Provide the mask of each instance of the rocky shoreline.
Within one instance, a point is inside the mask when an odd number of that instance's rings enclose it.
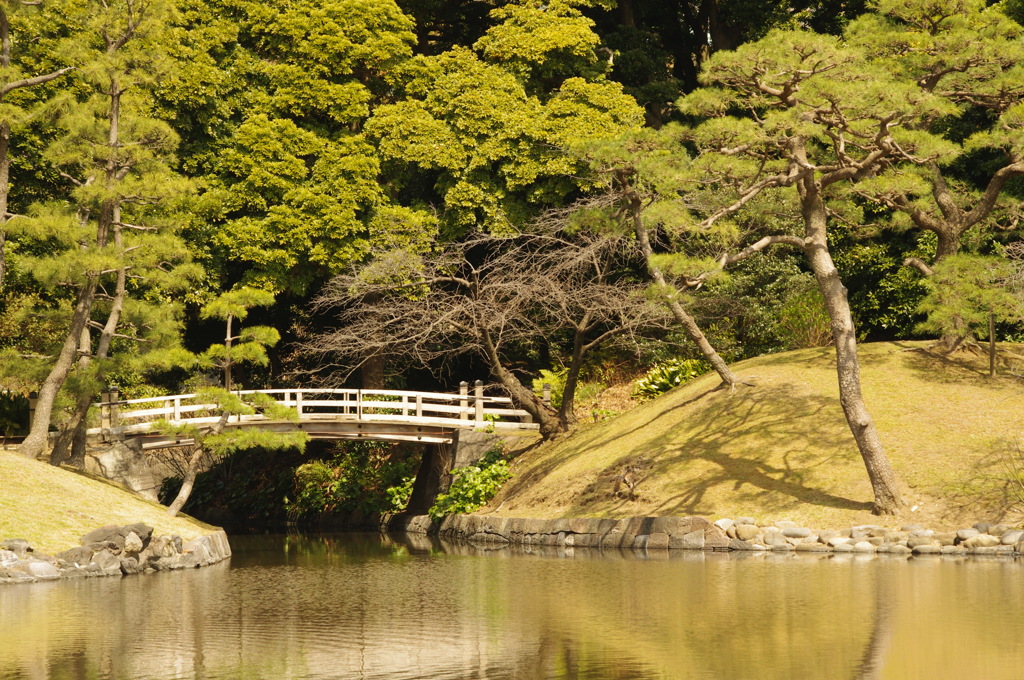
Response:
[[[36,552],[27,540],[14,538],[0,541],[0,583],[17,583],[103,576],[118,576],[150,572],[202,567],[219,562],[231,556],[231,549],[226,533],[221,530],[187,541],[178,536],[153,536],[153,528],[141,523],[120,526],[105,526],[82,536],[81,545],[51,556]]]
[[[568,518],[550,520],[496,517],[484,515],[452,515],[436,523],[427,516],[396,517],[391,524],[391,529],[437,536],[444,539],[491,545],[579,547],[648,550],[688,550],[705,551],[886,554],[900,556],[936,555],[943,556],[993,556],[1016,557],[1024,554],[1024,531],[1004,524],[980,523],[951,532],[937,532],[917,524],[907,524],[898,529],[875,525],[860,525],[838,530],[816,529],[785,520],[759,526],[752,518],[720,519],[714,522],[701,517],[637,517],[624,519]]]

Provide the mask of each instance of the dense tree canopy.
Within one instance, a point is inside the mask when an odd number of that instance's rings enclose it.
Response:
[[[679,336],[690,343],[686,358],[705,358],[728,386],[737,387],[728,362],[758,353],[828,342],[836,344],[842,402],[875,486],[877,509],[890,513],[901,504],[858,385],[857,339],[992,334],[1020,340],[1019,230],[1024,169],[1024,34],[1020,2],[661,0],[518,0],[493,2],[381,0],[213,0],[47,0],[0,6],[0,388],[40,392],[37,416],[24,450],[39,455],[53,426],[61,433],[56,463],[83,429],[94,393],[116,378],[129,396],[220,382],[282,381],[310,373],[309,356],[296,352],[295,337],[346,342],[347,366],[371,366],[376,386],[402,370],[437,376],[440,364],[487,372],[554,433],[573,423],[571,409],[552,414],[530,390],[538,371],[568,375],[566,394],[616,360],[637,371],[676,353]],[[387,328],[401,315],[420,324],[412,337]],[[236,361],[253,359],[259,373],[233,374]],[[659,322],[662,308],[677,321],[673,331]],[[248,311],[244,340],[232,327]]]

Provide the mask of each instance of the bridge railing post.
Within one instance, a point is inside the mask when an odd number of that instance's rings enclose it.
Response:
[[[417,395],[415,401],[415,417],[423,417],[423,402],[422,395]]]
[[[303,410],[303,394],[301,390],[296,390],[295,395],[295,407],[297,414],[301,417]]]
[[[179,421],[181,418],[181,400],[180,396],[173,398],[172,411],[172,417],[173,421]]]
[[[117,403],[119,400],[119,386],[115,385],[110,385],[108,388],[108,392],[110,405],[109,410],[109,420],[111,429],[115,429],[120,426],[119,419],[119,404]]]
[[[459,386],[460,401],[459,402],[460,409],[459,416],[460,420],[468,420],[468,382],[462,381]]]
[[[477,380],[474,384],[474,399],[475,415],[474,420],[478,423],[483,423],[484,418],[483,381]]]

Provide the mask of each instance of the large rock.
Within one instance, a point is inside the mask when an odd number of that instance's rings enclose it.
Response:
[[[164,476],[154,471],[141,447],[141,440],[136,439],[126,442],[116,442],[101,451],[91,452],[86,456],[85,466],[86,471],[117,483],[149,500],[158,501],[158,493]]]
[[[136,555],[142,551],[144,547],[141,537],[133,531],[131,531],[125,536],[123,550],[126,555]]]
[[[957,539],[961,542],[978,535],[982,532],[975,528],[964,528],[966,529],[961,529],[956,532]]]
[[[906,540],[906,545],[913,550],[920,547],[929,546],[939,546],[939,542],[930,535],[912,535]]]
[[[59,578],[59,573],[56,567],[52,564],[46,561],[33,558],[29,558],[20,562],[19,569],[33,578],[39,580],[52,580]]]
[[[739,524],[735,526],[736,534],[736,538],[742,541],[751,542],[760,534],[760,528],[752,524]]]
[[[1003,545],[1014,545],[1020,542],[1024,536],[1024,531],[1018,530],[1010,530],[1002,533],[1000,540]]]
[[[14,538],[16,539],[7,539],[1,542],[0,543],[0,549],[11,551],[17,555],[19,559],[25,559],[32,550],[32,549],[29,543],[26,539]]]
[[[121,565],[121,559],[111,551],[107,550],[102,550],[93,555],[91,564],[95,564],[103,574],[111,576],[122,574]]]
[[[82,566],[90,563],[95,552],[92,548],[84,546],[80,546],[60,552],[55,555],[57,559],[70,565]]]
[[[703,550],[705,547],[705,532],[702,528],[680,536],[673,536],[670,541],[670,547],[673,548],[688,550]]]
[[[812,536],[812,532],[811,529],[804,527],[785,527],[782,531],[783,535],[788,538],[792,538],[803,539]]]
[[[0,568],[13,567],[19,563],[20,559],[16,553],[7,549],[0,549]]]
[[[981,533],[970,538],[963,542],[964,546],[969,549],[984,548],[994,547],[1000,544],[1000,539],[987,533]]]

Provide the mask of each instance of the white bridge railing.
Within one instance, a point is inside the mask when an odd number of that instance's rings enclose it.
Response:
[[[497,429],[537,430],[538,426],[527,411],[513,407],[511,398],[484,396],[481,382],[477,381],[471,393],[467,383],[461,383],[459,394],[392,390],[334,389],[281,389],[232,391],[237,395],[265,394],[274,398],[277,402],[298,412],[300,424],[319,422],[391,423],[467,429],[490,427]],[[154,431],[153,424],[164,419],[175,425],[192,424],[198,426],[215,423],[221,417],[218,405],[204,402],[198,394],[183,394],[139,399],[119,400],[117,388],[111,388],[98,404],[101,414],[101,427],[89,429],[89,434],[102,434],[115,430],[124,435],[137,434]],[[230,416],[229,427],[270,421],[262,414]]]

